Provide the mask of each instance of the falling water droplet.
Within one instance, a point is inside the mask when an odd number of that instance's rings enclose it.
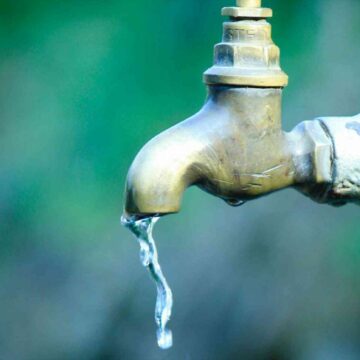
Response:
[[[244,205],[246,202],[246,201],[235,199],[227,199],[225,200],[230,206],[237,207]]]
[[[122,217],[121,222],[126,227],[135,235],[140,245],[140,259],[144,267],[147,267],[152,278],[155,281],[157,289],[157,297],[155,311],[155,319],[157,326],[157,339],[159,347],[163,349],[167,349],[171,347],[173,343],[171,331],[165,327],[170,319],[173,303],[173,299],[172,292],[162,272],[158,259],[158,254],[155,242],[152,235],[153,227],[160,217],[150,217],[142,219],[130,218]]]

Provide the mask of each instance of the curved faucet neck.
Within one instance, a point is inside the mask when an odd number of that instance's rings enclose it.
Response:
[[[204,109],[214,110],[214,107],[226,111],[233,119],[238,120],[240,124],[256,128],[260,131],[270,131],[272,132],[281,130],[282,104],[282,88],[260,88],[242,87],[220,86],[208,86],[208,98]]]

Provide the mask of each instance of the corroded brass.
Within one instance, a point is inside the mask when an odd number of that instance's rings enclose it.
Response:
[[[289,134],[281,131],[281,89],[242,88],[211,86],[206,104],[199,113],[159,135],[149,142],[137,156],[128,174],[126,206],[126,213],[140,215],[173,213],[179,211],[183,193],[188,186],[194,185],[233,204],[255,198],[289,186],[328,181],[327,174],[319,176],[314,169],[315,160],[318,153],[318,141],[320,148],[322,143],[315,139],[311,132],[317,133],[305,126],[299,127]]]
[[[199,113],[156,137],[145,146],[133,163],[128,176],[127,199],[126,208],[129,213],[164,213],[179,211],[182,193],[189,186],[195,184],[207,191],[227,200],[246,200],[276,189],[291,185],[295,182],[295,171],[285,136],[281,133],[281,89],[235,88],[214,86],[209,88],[208,101]]]
[[[126,216],[138,216],[161,215],[179,212],[182,196],[187,187],[195,185],[233,205],[265,195],[277,190],[291,186],[320,202],[334,202],[330,195],[340,191],[354,176],[349,176],[351,161],[337,161],[340,170],[345,166],[340,179],[335,177],[334,164],[336,147],[341,150],[345,132],[336,133],[336,127],[328,125],[326,121],[304,121],[288,134],[281,129],[281,103],[282,89],[287,83],[287,75],[281,71],[279,63],[279,50],[271,41],[271,27],[264,19],[254,20],[255,16],[241,18],[237,17],[224,24],[223,42],[215,47],[215,65],[205,73],[204,78],[208,86],[208,98],[202,109],[194,116],[180,123],[152,139],[138,154],[129,171],[127,180],[125,212]],[[245,9],[255,15],[261,5],[260,0],[238,0],[239,14]],[[353,121],[347,131],[360,133],[360,125]],[[360,170],[360,154],[358,164]]]

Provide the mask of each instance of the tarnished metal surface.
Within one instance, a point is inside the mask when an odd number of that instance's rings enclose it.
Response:
[[[179,211],[183,193],[188,186],[197,185],[204,190],[233,204],[253,199],[289,186],[296,186],[306,193],[308,186],[328,184],[331,180],[330,167],[331,144],[322,128],[318,122],[306,122],[298,126],[290,133],[286,133],[281,130],[281,89],[238,88],[214,86],[209,88],[209,97],[204,107],[198,114],[166,131],[153,139],[143,148],[136,158],[129,172],[127,184],[126,213],[139,215],[172,213]]]
[[[254,20],[261,5],[261,0],[238,0],[238,14],[246,12],[253,14],[250,19],[244,15],[232,17],[232,21],[224,23],[223,42],[215,47],[215,65],[204,74],[208,87],[208,99],[200,112],[154,138],[139,152],[131,167],[127,177],[125,215],[147,216],[174,213],[180,210],[182,196],[187,187],[195,185],[235,206],[286,187],[292,186],[317,201],[337,204],[360,197],[360,154],[360,122],[360,118],[324,119],[303,122],[288,134],[281,129],[281,103],[282,89],[287,83],[287,75],[281,71],[279,63],[279,50],[271,41],[271,26],[260,16],[261,20]]]
[[[199,113],[156,137],[145,146],[134,161],[128,176],[126,210],[131,213],[165,213],[179,211],[181,196],[186,187],[194,184],[219,197],[229,200],[247,200],[292,184],[295,178],[295,170],[286,136],[281,130],[281,89],[234,88],[214,86],[210,87],[208,101]]]
[[[330,138],[333,144],[332,169],[332,182],[331,186],[326,194],[324,201],[338,205],[340,205],[350,201],[359,202],[360,198],[360,115],[353,117],[330,117],[317,119],[322,123],[324,129]]]
[[[304,121],[295,127],[295,129],[288,135],[296,140],[290,145],[293,150],[293,160],[295,164],[297,176],[297,182],[294,186],[306,195],[318,202],[322,203],[332,181],[332,154],[333,152],[331,139],[327,135],[319,121]]]

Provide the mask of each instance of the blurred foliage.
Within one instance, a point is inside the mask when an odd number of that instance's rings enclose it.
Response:
[[[156,231],[163,267],[176,294],[172,326],[176,346],[165,353],[156,348],[153,319],[155,291],[138,261],[136,242],[119,224],[126,172],[134,156],[144,143],[156,134],[197,111],[204,101],[205,89],[201,81],[202,72],[212,64],[212,47],[221,37],[220,7],[232,4],[227,0],[88,1],[0,0],[0,284],[0,358],[16,360],[115,359],[356,359],[360,357],[359,329],[360,313],[359,298],[360,246],[357,208],[350,206],[338,209],[317,205],[293,191],[282,192],[235,210],[195,189],[187,192],[181,214],[162,219]],[[323,0],[263,1],[274,9],[273,36],[282,51],[282,66],[290,76],[290,85],[284,92],[284,127],[290,129],[299,121],[322,115],[353,115],[359,111],[360,3],[356,0],[329,1]]]

